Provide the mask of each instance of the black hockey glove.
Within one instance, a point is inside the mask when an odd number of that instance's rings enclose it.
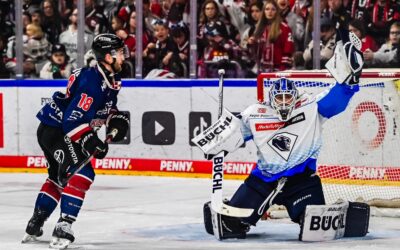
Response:
[[[121,112],[116,112],[118,113],[112,114],[110,115],[107,121],[106,128],[107,126],[107,134],[111,133],[115,128],[117,130],[117,134],[113,137],[112,142],[117,142],[123,140],[127,133],[130,125],[129,117],[125,114]]]
[[[97,135],[92,131],[85,133],[81,138],[81,143],[80,143],[85,154],[85,150],[88,155],[92,155],[97,159],[101,159],[105,158],[105,157],[108,152],[108,143],[106,143],[100,140]]]

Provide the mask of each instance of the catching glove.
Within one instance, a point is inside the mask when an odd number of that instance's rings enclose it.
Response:
[[[88,155],[93,155],[93,157],[97,159],[101,159],[105,158],[105,157],[108,152],[108,143],[106,143],[99,139],[97,135],[93,131],[89,131],[82,136],[81,139],[80,143],[84,152]]]

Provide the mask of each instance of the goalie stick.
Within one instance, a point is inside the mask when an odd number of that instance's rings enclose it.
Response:
[[[68,175],[68,177],[63,180],[59,180],[60,183],[59,184],[63,187],[67,184],[72,177],[77,173],[92,160],[97,151],[96,151],[91,155],[90,155],[80,163],[77,164],[77,168]],[[117,129],[113,129],[109,134],[107,134],[105,142],[108,143],[117,135],[118,131]]]
[[[234,217],[249,217],[253,213],[253,209],[239,208],[230,206],[224,203],[223,202],[223,184],[224,176],[223,169],[225,153],[226,152],[222,151],[214,156],[212,160],[213,165],[212,168],[212,189],[211,198],[212,220],[214,236],[221,241],[222,237],[220,230],[221,226],[220,221],[218,214]],[[223,107],[223,94],[224,76],[225,72],[222,68],[218,70],[219,78],[219,99],[218,118],[222,117]]]

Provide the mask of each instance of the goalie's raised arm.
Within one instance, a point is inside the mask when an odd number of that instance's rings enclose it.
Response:
[[[361,41],[354,33],[350,32],[346,29],[337,29],[337,39],[334,54],[330,60],[326,63],[326,67],[338,83],[343,83],[351,85],[358,84],[362,71],[364,60],[362,52],[360,51],[361,47]]]

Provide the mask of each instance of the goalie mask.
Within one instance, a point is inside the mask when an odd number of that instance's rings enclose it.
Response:
[[[295,106],[295,104],[299,94],[294,82],[285,78],[281,78],[278,80],[273,82],[269,94],[270,104],[272,108],[276,110],[281,121],[286,121],[290,119],[291,113]]]

